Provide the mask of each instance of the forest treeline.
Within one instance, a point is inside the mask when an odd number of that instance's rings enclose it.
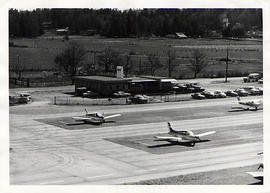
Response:
[[[225,36],[243,37],[247,31],[253,29],[262,30],[262,9],[131,9],[127,10],[109,9],[36,9],[31,11],[27,10],[23,10],[9,9],[9,34],[13,37],[36,37],[44,34],[44,28],[42,23],[47,22],[51,22],[51,29],[66,28],[68,26],[71,34],[78,35],[87,30],[95,30],[97,34],[108,37],[137,37],[153,35],[164,37],[163,36],[177,32],[183,32],[188,36],[199,36],[203,37],[208,35],[213,30],[220,32]],[[228,18],[229,25],[225,28],[222,22],[224,17]]]

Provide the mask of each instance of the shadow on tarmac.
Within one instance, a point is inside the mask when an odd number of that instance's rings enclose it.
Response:
[[[164,147],[177,145],[181,146],[190,147],[195,147],[189,144],[191,143],[186,143],[174,142],[176,143],[171,143],[161,144],[148,146],[148,148],[153,148]],[[197,142],[196,143],[208,142],[212,140],[202,140]]]
[[[262,109],[256,109],[258,110],[254,109],[249,109],[241,108],[243,109],[240,108],[236,108],[238,109],[234,109],[227,111],[230,112],[237,112],[250,111],[255,111],[264,110]]]

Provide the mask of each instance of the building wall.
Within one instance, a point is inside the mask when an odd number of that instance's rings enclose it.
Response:
[[[108,81],[104,81],[85,79],[75,79],[75,90],[76,92],[77,88],[84,87],[88,88],[86,89],[97,93],[98,93],[102,95],[112,95],[113,93],[121,90],[122,91],[127,91],[129,90],[129,86],[127,81],[111,81],[113,82]]]

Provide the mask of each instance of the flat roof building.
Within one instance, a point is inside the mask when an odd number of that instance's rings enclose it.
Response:
[[[100,94],[103,95],[112,95],[113,93],[121,90],[122,91],[128,91],[129,89],[129,84],[128,82],[132,79],[126,78],[121,79],[113,77],[97,76],[76,76],[75,78],[74,76],[75,84],[75,93],[77,89],[77,88],[86,87],[87,89]]]
[[[166,92],[171,90],[171,85],[177,80],[173,79],[169,79],[165,77],[143,76],[139,77],[121,78],[101,76],[76,76],[75,78],[74,76],[75,88],[75,92],[79,91],[81,89],[77,89],[80,88],[85,87],[87,90],[95,92],[101,95],[108,96],[113,95],[114,92],[121,91],[130,92],[135,94],[137,93],[142,94],[147,93],[151,93]]]

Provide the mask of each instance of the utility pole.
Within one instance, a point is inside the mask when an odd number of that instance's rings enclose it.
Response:
[[[227,53],[226,60],[226,64],[225,77],[225,81],[227,84],[227,80],[228,66],[228,59],[229,61],[228,56],[228,46],[227,49]]]
[[[17,54],[17,72],[19,77],[18,77],[20,81],[21,79],[21,70],[22,70],[20,66],[20,56],[21,55]]]
[[[225,61],[226,62],[225,73],[225,84],[227,82],[228,74],[228,65],[229,61],[231,61],[229,58],[228,52],[228,48],[227,46],[227,51],[226,58],[221,58],[220,61]]]

